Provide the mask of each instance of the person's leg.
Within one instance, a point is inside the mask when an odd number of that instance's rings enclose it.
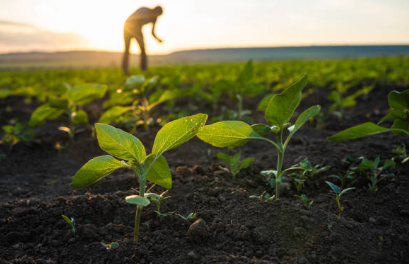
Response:
[[[141,59],[140,63],[140,67],[142,71],[146,71],[147,69],[147,56],[145,47],[144,38],[141,30],[136,36],[135,35],[138,44],[140,48],[141,53],[140,55]]]
[[[129,34],[124,30],[124,46],[125,48],[123,57],[122,68],[125,74],[129,75],[129,53],[130,49],[131,35]]]

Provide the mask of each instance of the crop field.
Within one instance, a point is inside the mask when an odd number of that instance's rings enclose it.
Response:
[[[128,77],[118,69],[82,69],[0,72],[0,263],[310,263],[409,263],[409,150],[409,66],[409,56],[374,58],[261,62],[234,64],[156,66],[142,73],[134,67]]]

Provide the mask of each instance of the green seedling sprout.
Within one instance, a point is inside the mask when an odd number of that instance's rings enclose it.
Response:
[[[352,158],[354,157],[349,157],[345,159],[344,163],[347,167],[346,172],[338,172],[338,174],[334,174],[329,176],[329,177],[334,178],[340,181],[341,183],[341,188],[345,188],[344,187],[347,181],[349,181],[353,180],[355,175],[359,174],[359,171],[357,171],[358,166],[360,162],[364,159],[364,157]]]
[[[388,168],[393,168],[397,165],[396,164],[393,160],[386,160],[380,168],[380,157],[378,157],[373,161],[367,159],[363,159],[357,168],[359,171],[364,172],[370,181],[368,190],[367,191],[371,193],[374,193],[378,191],[378,183],[382,180],[388,177],[395,177],[394,173],[386,173],[388,174],[383,173],[384,170]],[[369,169],[370,173],[368,174],[366,173]]]
[[[62,215],[62,218],[70,225],[72,233],[75,233],[76,229],[75,231],[75,222],[74,218],[71,218],[71,219],[64,215]]]
[[[302,200],[303,203],[305,207],[309,208],[313,203],[314,200],[313,199],[309,199],[305,194],[300,194],[302,195],[294,195],[301,200]]]
[[[64,86],[65,91],[59,96],[48,96],[48,102],[37,108],[32,114],[30,118],[29,125],[33,127],[37,127],[43,125],[48,120],[52,120],[64,114],[68,116],[69,126],[60,126],[59,130],[67,133],[72,140],[76,134],[84,130],[76,128],[76,125],[81,124],[88,124],[88,114],[83,110],[83,106],[95,99],[103,98],[107,90],[107,85],[91,84],[86,84],[72,88],[68,85]]]
[[[137,242],[139,237],[139,229],[142,209],[150,204],[150,197],[156,197],[151,193],[145,192],[146,181],[148,181],[168,189],[172,187],[172,182],[170,170],[167,161],[162,155],[166,151],[173,149],[186,142],[195,136],[205,124],[208,115],[202,114],[186,117],[167,123],[157,134],[150,155],[146,155],[145,148],[139,139],[130,134],[109,125],[103,124],[95,124],[99,146],[111,155],[100,156],[93,159],[88,162],[77,172],[72,181],[71,186],[75,188],[80,188],[88,186],[96,182],[120,168],[126,168],[131,169],[136,173],[139,184],[139,194],[125,197],[127,203],[136,205],[134,237],[134,241]],[[114,157],[121,159],[121,161],[115,158]]]
[[[295,186],[296,186],[298,193],[301,189],[308,178],[311,178],[317,174],[327,171],[330,167],[331,166],[323,166],[322,164],[318,164],[314,166],[308,161],[308,157],[292,167],[296,169],[294,173],[289,173],[289,176],[293,177]]]
[[[232,174],[233,178],[235,178],[238,173],[239,173],[241,169],[245,169],[256,159],[252,158],[248,158],[241,160],[240,159],[240,154],[239,152],[234,155],[235,156],[230,156],[226,154],[222,153],[217,153],[217,157],[219,160],[227,162],[229,164],[229,168],[221,167],[220,168]]]
[[[305,123],[312,117],[320,112],[320,106],[314,106],[306,110],[301,114],[292,126],[289,122],[300,102],[302,97],[302,89],[306,86],[308,78],[306,74],[302,79],[285,89],[282,93],[274,95],[269,102],[265,111],[265,120],[272,125],[260,124],[256,124],[251,126],[241,121],[222,121],[206,126],[199,132],[198,137],[202,140],[216,147],[228,147],[231,149],[244,145],[250,139],[256,139],[268,142],[278,151],[277,169],[274,171],[276,191],[275,198],[279,200],[279,188],[282,176],[286,174],[294,171],[294,167],[283,171],[283,164],[285,151],[291,138],[301,127]],[[275,139],[275,141],[263,136],[264,135],[272,135]],[[288,132],[286,139],[284,137]]]
[[[184,216],[180,214],[175,214],[184,220],[187,221],[194,221],[196,219],[197,215],[197,213],[192,213],[194,212],[190,213],[186,216]]]
[[[142,75],[136,75],[128,77],[122,89],[118,89],[115,93],[111,94],[111,99],[104,103],[104,107],[111,106],[100,118],[98,122],[107,124],[116,122],[124,116],[130,116],[131,123],[133,126],[133,131],[136,131],[137,126],[142,125],[148,132],[150,124],[154,123],[150,115],[152,109],[162,103],[193,94],[194,90],[192,89],[175,89],[163,90],[158,87],[158,76],[155,76],[148,80]]]
[[[275,195],[269,195],[265,190],[262,194],[257,196],[258,195],[252,195],[248,197],[252,199],[257,199],[259,202],[264,203],[262,202],[268,203],[272,203],[274,201],[275,197]]]
[[[337,203],[338,209],[338,214],[337,219],[340,219],[341,215],[344,210],[344,207],[340,205],[340,202],[341,196],[347,192],[352,190],[356,188],[354,187],[352,187],[344,189],[343,190],[338,186],[330,182],[326,181],[325,182],[330,186],[331,190],[336,194],[335,199]]]
[[[391,91],[388,95],[388,103],[391,111],[376,124],[369,122],[352,127],[344,130],[332,136],[327,138],[328,141],[333,142],[339,142],[361,138],[367,136],[388,132],[392,132],[396,135],[404,135],[409,136],[409,90],[405,90],[404,92]],[[390,120],[395,120],[390,128],[383,127],[378,125]]]
[[[107,249],[108,250],[115,249],[119,247],[119,244],[115,242],[109,243],[111,244],[106,244],[102,242],[101,241],[101,245]]]
[[[169,190],[167,190],[160,194],[156,194],[152,193],[146,196],[150,201],[155,203],[157,207],[157,212],[160,212],[160,207],[162,202],[167,199],[171,198],[171,196],[165,196],[167,197],[163,196],[168,193]],[[148,191],[149,193],[149,190]]]
[[[392,154],[396,155],[392,158],[393,161],[400,160],[402,164],[408,161],[409,160],[409,156],[407,155],[406,146],[403,142],[399,147],[398,145],[396,149],[392,151]]]

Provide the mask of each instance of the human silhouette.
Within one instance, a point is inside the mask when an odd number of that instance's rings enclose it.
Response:
[[[132,38],[135,38],[140,48],[141,53],[140,66],[141,70],[143,71],[147,70],[147,58],[142,27],[146,24],[152,23],[152,36],[160,43],[163,41],[155,35],[155,27],[157,19],[163,12],[162,6],[157,6],[152,9],[144,7],[139,8],[132,14],[128,17],[125,23],[124,28],[124,36],[125,48],[122,67],[125,74],[129,74],[129,55],[130,45]]]

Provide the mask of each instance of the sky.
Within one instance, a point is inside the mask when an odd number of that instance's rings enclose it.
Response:
[[[156,35],[165,41],[161,44],[155,41],[151,35],[151,24],[144,27],[145,42],[149,54],[165,54],[179,50],[201,48],[293,46],[320,45],[389,44],[409,44],[409,0],[249,0],[208,0],[204,1],[192,0],[118,0],[114,1],[96,0],[0,0],[0,53],[35,51],[98,50],[119,51],[123,50],[123,25],[127,17],[141,6],[149,7],[162,6],[165,12],[158,20],[156,26]],[[134,40],[130,50],[138,54],[138,48]]]

